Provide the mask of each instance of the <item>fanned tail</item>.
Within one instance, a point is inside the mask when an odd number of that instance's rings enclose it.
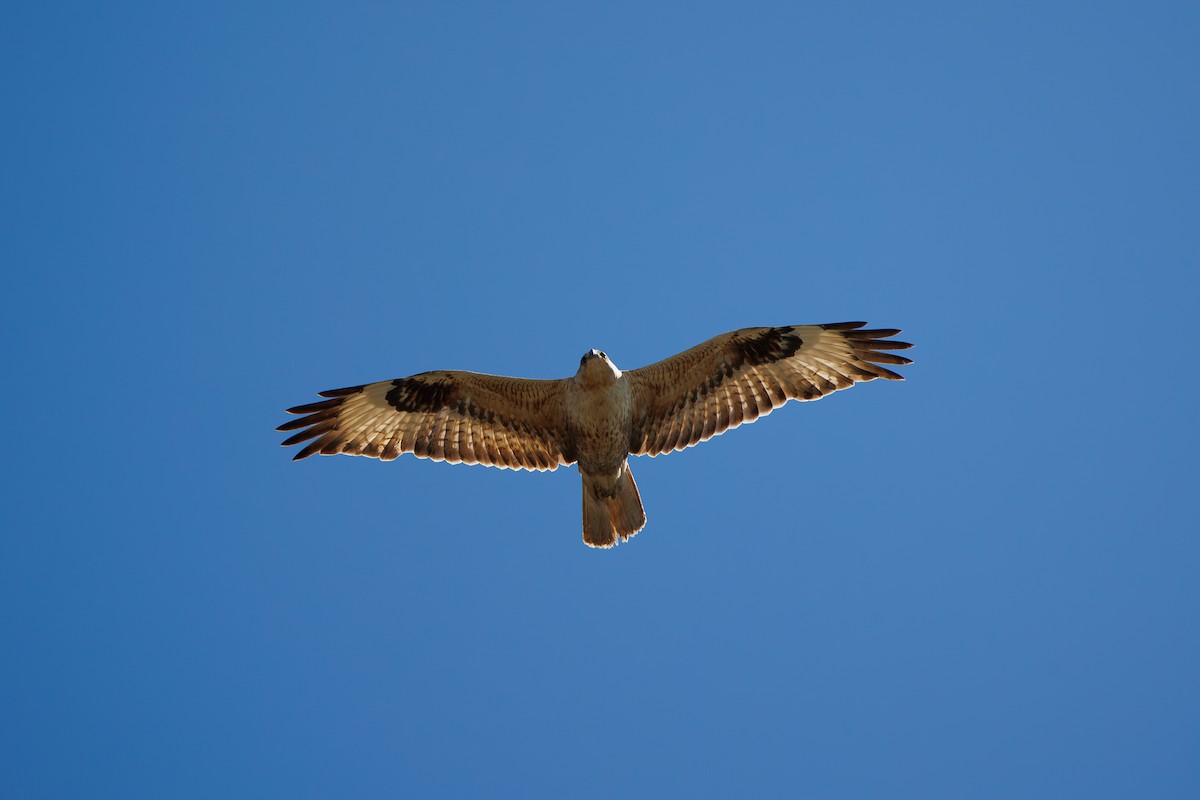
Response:
[[[607,487],[608,481],[581,472],[583,484],[583,541],[590,547],[609,548],[621,541],[626,541],[643,528],[646,522],[646,517],[637,486],[626,463],[609,491]]]

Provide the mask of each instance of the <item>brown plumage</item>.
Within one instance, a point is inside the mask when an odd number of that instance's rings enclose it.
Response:
[[[865,330],[862,321],[819,325],[743,329],[718,336],[680,354],[640,369],[622,372],[599,350],[586,353],[575,376],[559,380],[529,380],[458,371],[439,371],[319,393],[327,400],[287,409],[301,417],[278,427],[282,431],[297,431],[283,445],[307,443],[294,458],[343,453],[391,460],[405,452],[434,460],[532,470],[548,470],[578,462],[583,482],[584,542],[593,547],[609,547],[637,533],[646,524],[641,499],[626,460],[628,455],[657,455],[680,450],[764,415],[790,400],[815,400],[861,381],[904,379],[884,365],[906,365],[911,360],[892,353],[912,346],[892,338],[898,329]]]

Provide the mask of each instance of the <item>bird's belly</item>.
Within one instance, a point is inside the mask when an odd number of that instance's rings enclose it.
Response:
[[[629,446],[629,436],[609,427],[590,430],[581,430],[577,440],[578,460],[580,469],[590,474],[598,475],[615,473],[628,456]]]
[[[632,402],[628,387],[618,384],[605,390],[581,391],[576,394],[569,413],[569,422],[575,442],[579,467],[581,471],[596,475],[615,474],[628,456],[632,422]]]

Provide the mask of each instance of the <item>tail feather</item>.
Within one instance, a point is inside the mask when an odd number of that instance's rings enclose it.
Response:
[[[583,540],[588,546],[602,548],[613,547],[618,541],[626,541],[643,528],[646,522],[646,516],[636,484],[630,471],[625,464],[610,493],[603,481],[585,473],[581,473],[583,481]]]

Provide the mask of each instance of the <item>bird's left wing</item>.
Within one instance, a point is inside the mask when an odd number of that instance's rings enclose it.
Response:
[[[391,460],[403,453],[454,463],[481,464],[514,469],[551,470],[576,460],[566,440],[564,380],[529,380],[458,371],[433,371],[409,377],[318,393],[327,400],[288,409],[288,413],[304,416],[279,426],[278,431],[300,430],[282,443],[286,446],[312,440],[294,458],[301,459],[316,454],[329,455],[342,453]]]
[[[906,365],[912,360],[885,351],[911,348],[911,344],[887,338],[900,332],[895,329],[862,330],[866,323],[852,322],[819,325],[742,329],[718,336],[682,353],[643,368],[625,372],[633,388],[634,414],[630,454],[658,455],[685,448],[770,412],[790,399],[815,400],[840,389],[877,378],[902,380],[901,376],[881,364]]]

